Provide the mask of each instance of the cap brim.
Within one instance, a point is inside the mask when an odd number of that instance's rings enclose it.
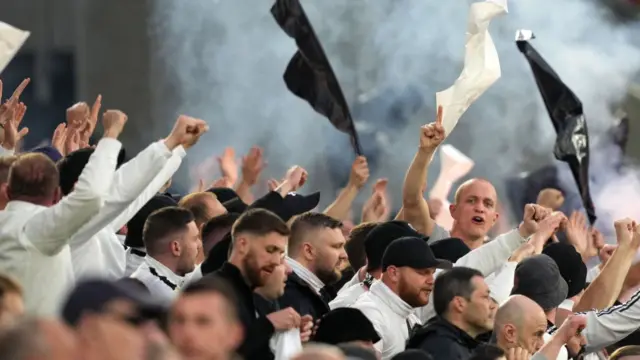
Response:
[[[447,260],[441,259],[436,259],[436,264],[434,267],[438,269],[447,270],[453,268],[453,263]]]

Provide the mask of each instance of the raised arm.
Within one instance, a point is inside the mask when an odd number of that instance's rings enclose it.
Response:
[[[104,204],[99,213],[86,224],[73,238],[73,242],[81,242],[89,239],[106,226],[110,225],[124,213],[132,202],[138,198],[148,187],[151,182],[156,183],[160,181],[154,181],[172,156],[172,151],[177,148],[183,143],[192,142],[191,137],[196,136],[197,138],[205,132],[206,123],[204,121],[180,115],[171,133],[163,140],[152,144],[116,171],[113,182]],[[191,134],[186,131],[191,127],[203,129]],[[169,179],[164,179],[156,191]],[[112,226],[112,231],[117,231],[119,227]],[[136,214],[127,211],[131,217]]]
[[[436,122],[423,126],[420,132],[420,144],[417,152],[406,174],[403,189],[403,214],[404,220],[410,223],[420,232],[429,236],[432,234],[435,224],[434,220],[431,218],[427,201],[424,199],[423,192],[426,187],[426,183],[428,172],[428,167],[438,147],[445,138],[445,133],[442,124],[442,108],[440,107],[437,114]]]
[[[127,120],[126,114],[116,110],[109,110],[103,115],[104,135],[81,174],[72,192],[55,205],[43,210],[31,217],[25,225],[23,230],[27,239],[40,251],[46,254],[56,254],[83,225],[99,212],[103,201],[112,183],[119,152],[122,144],[117,140]]]
[[[324,214],[325,214],[341,221],[347,220],[353,202],[357,196],[360,190],[366,183],[369,177],[369,170],[366,158],[363,156],[358,156],[353,162],[349,179],[347,186],[341,190],[334,202],[325,209]]]

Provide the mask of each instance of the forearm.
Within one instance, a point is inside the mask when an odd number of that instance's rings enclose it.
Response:
[[[251,190],[251,185],[246,182],[243,180],[236,186],[235,191],[243,202],[247,204],[249,204],[253,203],[255,199],[253,194]]]
[[[583,295],[578,303],[574,305],[573,311],[576,312],[588,311],[594,309],[598,310],[606,308],[612,305],[618,298],[623,286],[625,279],[635,255],[636,251],[625,245],[620,245],[614,252],[612,256],[602,269],[598,276],[593,280]]]
[[[359,191],[357,187],[351,184],[349,184],[340,192],[335,201],[331,204],[324,210],[324,214],[332,217],[339,220],[343,221],[347,219],[352,206],[353,202],[357,196]]]
[[[426,185],[426,181],[428,173],[428,167],[434,154],[435,150],[429,150],[419,149],[414,158],[406,174],[403,187],[403,207],[416,207],[423,200],[423,196],[422,192]]]

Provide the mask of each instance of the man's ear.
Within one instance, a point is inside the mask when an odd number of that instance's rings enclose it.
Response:
[[[449,211],[451,216],[455,219],[455,216],[454,215],[457,208],[455,204],[450,204],[449,207]]]

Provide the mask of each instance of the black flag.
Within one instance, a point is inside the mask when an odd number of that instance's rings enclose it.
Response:
[[[361,155],[362,151],[351,114],[341,88],[323,49],[301,5],[299,0],[277,0],[270,10],[276,21],[285,32],[296,41],[298,49],[289,63],[283,77],[288,89],[297,96],[307,101],[315,111],[326,117],[336,129],[349,135],[356,154]]]
[[[587,124],[581,102],[533,47],[525,40],[516,40],[517,46],[527,60],[533,72],[535,80],[557,134],[554,150],[554,156],[559,160],[568,163],[575,180],[584,206],[591,224],[595,223],[596,215],[589,189],[589,140]]]

